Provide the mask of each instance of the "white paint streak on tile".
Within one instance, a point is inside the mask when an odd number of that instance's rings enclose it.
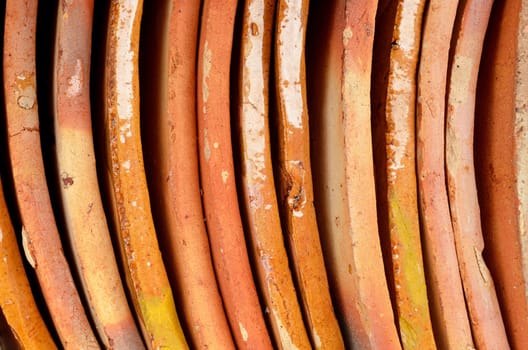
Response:
[[[28,234],[24,227],[22,227],[22,244],[23,248],[26,258],[30,265],[34,268],[36,267],[36,262],[32,254],[31,247],[31,242],[29,239]]]

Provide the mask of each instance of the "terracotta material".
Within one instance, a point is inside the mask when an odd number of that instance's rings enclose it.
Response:
[[[35,43],[37,7],[37,1],[7,1],[6,6],[6,14],[4,44],[4,88],[10,158],[17,200],[22,222],[22,235],[24,252],[28,261],[36,273],[41,289],[54,324],[64,348],[69,349],[99,349],[98,344],[87,318],[63,253],[60,239],[50,201],[45,175],[40,142],[38,111],[36,88]]]
[[[239,87],[239,115],[242,173],[242,187],[244,195],[245,212],[253,248],[253,257],[268,316],[276,342],[280,348],[307,347],[307,343],[300,343],[307,340],[303,324],[301,311],[297,298],[284,243],[274,182],[271,156],[270,135],[268,127],[270,55],[275,5],[272,1],[250,1],[245,4],[242,35]],[[305,337],[299,341],[297,330]],[[315,346],[324,346],[321,338]]]
[[[20,349],[40,349],[44,350],[57,348],[41,316],[34,299],[32,293],[24,268],[15,234],[11,222],[9,214],[4,198],[3,190],[0,183],[0,255],[2,259],[0,262],[0,304],[1,312]]]
[[[396,14],[398,7],[398,1],[380,0],[377,11],[373,50],[372,68],[371,93],[372,115],[372,138],[376,195],[377,221],[379,228],[379,235],[384,263],[385,274],[393,309],[394,316],[397,317],[395,306],[395,285],[393,277],[392,251],[390,235],[388,209],[387,182],[387,158],[386,135],[387,131],[386,106],[392,42],[396,20]]]
[[[197,87],[198,113],[198,129],[200,172],[207,226],[216,274],[226,311],[237,347],[241,349],[271,349],[271,343],[265,324],[250,267],[237,196],[232,152],[230,122],[230,64],[234,23],[237,1],[206,0],[203,4],[198,62],[198,83]]]
[[[294,269],[294,275],[302,304],[307,330],[314,348],[321,349],[336,349],[344,347],[331,301],[314,208],[310,155],[308,113],[306,97],[306,86],[304,50],[308,12],[308,1],[291,1],[285,0],[278,3],[275,44],[275,68],[278,112],[279,166],[279,194],[284,222],[285,234],[289,240],[289,247]],[[285,309],[280,312],[275,308],[272,312],[276,317],[275,335],[280,335],[279,325],[284,324],[293,344],[303,349],[305,332],[301,317],[296,316],[297,302],[288,305],[284,304],[288,298],[286,293],[280,293]],[[290,288],[293,295],[291,300],[295,300],[294,289]],[[273,193],[273,186],[269,191]],[[263,219],[262,224],[267,225]],[[273,240],[268,234],[268,239]]]
[[[528,126],[526,103],[528,96],[527,74],[528,36],[526,29],[528,22],[528,4],[524,1],[502,1],[495,4],[492,12],[485,42],[478,83],[475,127],[476,159],[475,163],[485,249],[484,255],[495,282],[498,298],[509,341],[514,349],[528,349],[528,301],[527,297],[528,267],[528,238],[525,225],[527,217],[526,185],[528,180],[526,152],[528,144],[526,131]]]
[[[423,232],[423,245],[428,281],[432,320],[439,349],[465,349],[473,347],[472,335],[466,308],[458,264],[446,186],[445,163],[445,101],[450,42],[459,1],[431,0],[424,19],[417,87],[417,143],[416,147],[421,220]]]
[[[473,139],[476,86],[483,42],[493,1],[489,0],[468,0],[461,12],[460,24],[455,33],[456,43],[454,48],[449,82],[446,139],[446,160],[450,206],[460,270],[471,322],[475,345],[480,349],[505,349],[509,347],[497,299],[492,277],[482,256],[484,247],[475,179],[473,152]]]
[[[308,86],[312,142],[315,198],[319,225],[328,271],[330,285],[347,348],[370,349],[401,349],[395,325],[386,282],[378,232],[371,135],[370,106],[371,73],[375,15],[378,1],[333,1],[329,3],[314,2],[311,11],[308,46]]]
[[[526,29],[528,25],[528,4],[522,0],[519,15],[519,23],[517,27],[518,38],[517,41],[516,83],[515,105],[516,117],[515,122],[517,133],[516,146],[516,173],[517,177],[516,188],[518,195],[520,199],[521,209],[518,213],[520,223],[528,222],[527,211],[528,202],[527,193],[528,175],[527,166],[528,162],[526,150],[528,146],[528,137],[526,124],[528,121],[528,112],[525,101],[528,99],[528,72],[527,68],[528,52],[528,33]],[[510,323],[508,315],[508,324],[511,328],[513,343],[519,348],[528,347],[528,343],[526,337],[528,335],[526,317],[525,311],[518,313],[521,315],[519,321],[513,320]],[[521,239],[521,250],[524,282],[526,291],[528,280],[528,242],[527,227],[522,224]],[[509,304],[512,306],[507,306],[509,315],[515,314],[515,305]],[[513,8],[511,13],[516,13],[517,8]],[[504,18],[510,14],[508,13]]]
[[[153,213],[160,241],[160,245],[182,318],[190,346],[196,349],[234,349],[234,344],[215,276],[203,214],[199,183],[196,118],[196,63],[200,1],[189,1],[172,0],[145,4],[144,10],[141,53],[142,71],[141,82],[142,92],[142,110],[148,116],[143,125],[148,128],[144,134],[147,173],[152,197],[159,199],[153,202]]]
[[[106,48],[105,81],[105,100],[106,144],[109,162],[108,166],[111,188],[112,207],[115,227],[118,237],[128,287],[143,334],[144,339],[149,349],[167,348],[176,349],[186,349],[187,345],[177,315],[171,289],[162,260],[151,215],[149,198],[144,171],[139,119],[139,99],[138,54],[140,22],[142,11],[142,1],[127,2],[111,1],[110,8]]]
[[[101,200],[97,177],[91,124],[90,94],[89,89],[91,37],[92,33],[93,0],[76,2],[60,1],[58,9],[56,37],[54,83],[55,136],[60,190],[66,226],[78,274],[82,283],[84,293],[100,338],[107,349],[145,349],[129,308],[120,277]]]
[[[273,175],[269,137],[268,119],[269,103],[269,79],[271,42],[275,5],[272,1],[247,1],[244,7],[244,14],[242,34],[240,72],[239,85],[239,108],[240,140],[242,157],[242,185],[245,209],[253,251],[253,256],[260,288],[265,304],[275,341],[281,349],[308,346],[300,309],[290,269],[281,225]],[[304,343],[298,341],[292,321],[300,328]]]
[[[422,256],[417,198],[415,158],[415,111],[416,83],[415,79],[420,46],[422,18],[425,1],[411,0],[400,0],[396,8],[394,28],[392,36],[385,108],[386,128],[385,132],[386,144],[386,181],[386,186],[388,225],[390,241],[390,253],[392,268],[391,275],[394,286],[395,303],[401,339],[404,348],[431,349],[436,347],[430,319]]]

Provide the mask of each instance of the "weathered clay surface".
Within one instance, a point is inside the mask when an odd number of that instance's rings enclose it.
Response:
[[[476,187],[473,153],[473,144],[476,86],[483,42],[493,1],[489,0],[468,0],[460,13],[460,23],[455,32],[455,46],[453,53],[449,82],[446,136],[446,163],[450,208],[454,231],[455,242],[466,302],[468,307],[475,344],[479,349],[508,349],[509,345],[496,294],[493,279],[482,256],[484,246]]]
[[[141,112],[149,116],[142,122],[145,159],[151,197],[159,199],[152,202],[152,209],[162,252],[178,308],[181,312],[181,318],[190,346],[195,349],[235,349],[234,344],[215,276],[207,233],[205,228],[199,183],[196,116],[196,65],[200,1],[165,0],[145,3],[140,54]]]
[[[329,282],[347,348],[366,349],[370,348],[395,349],[401,348],[395,325],[384,272],[378,232],[370,119],[370,92],[375,13],[378,5],[377,1],[334,1],[329,4],[314,3],[309,20],[308,61],[308,94],[312,143],[315,199],[319,225],[329,277]]]
[[[163,263],[151,214],[150,201],[144,172],[140,128],[138,62],[138,54],[140,23],[143,1],[123,2],[115,0],[110,3],[109,19],[106,48],[105,79],[105,115],[106,145],[114,224],[118,237],[128,288],[146,344],[149,349],[170,348],[186,350],[187,346],[177,315],[170,284]]]
[[[302,304],[307,331],[310,336],[313,347],[317,349],[338,349],[344,346],[341,338],[338,324],[333,312],[313,202],[313,190],[311,169],[309,135],[309,119],[306,92],[305,61],[304,52],[308,6],[308,1],[279,1],[277,15],[275,46],[275,81],[277,94],[279,149],[279,192],[285,235],[289,240],[289,247],[296,283]],[[292,337],[295,331],[301,333],[302,324],[295,330],[294,310],[292,306],[287,311],[289,315]]]
[[[253,248],[253,260],[259,280],[259,284],[276,344],[281,348],[304,348],[308,345],[300,308],[295,289],[282,230],[272,168],[270,138],[268,126],[270,66],[271,44],[275,6],[272,1],[248,1],[244,8],[239,79],[239,113],[240,139],[242,158],[242,178],[246,218]],[[303,336],[304,343],[300,342],[299,335]]]
[[[472,335],[465,303],[457,257],[446,186],[445,161],[445,103],[450,41],[459,1],[431,0],[424,20],[417,88],[417,165],[421,220],[423,233],[423,244],[432,321],[435,330],[438,347],[444,349],[465,349],[473,347]]]
[[[38,106],[36,92],[36,58],[35,45],[37,10],[37,1],[7,1],[6,6],[6,13],[4,43],[4,88],[9,150],[17,202],[22,222],[22,242],[26,258],[36,273],[45,301],[64,349],[98,349],[99,347],[84,310],[67,262],[64,256],[61,243],[52,208],[45,176],[40,140]]]
[[[528,348],[528,314],[527,285],[528,279],[527,230],[526,225],[527,205],[528,161],[526,149],[528,145],[526,101],[528,97],[527,45],[528,5],[523,1],[496,2],[492,12],[485,42],[478,83],[475,128],[476,153],[475,158],[478,191],[484,240],[486,246],[484,254],[495,283],[498,298],[510,343],[514,349]]]
[[[198,132],[200,173],[206,221],[216,274],[227,315],[237,347],[241,349],[271,349],[272,347],[260,305],[249,262],[237,195],[232,151],[230,121],[230,68],[234,23],[237,1],[206,0],[203,5],[198,56],[197,108],[198,112]]]
[[[76,266],[83,288],[83,292],[100,338],[106,347],[112,349],[144,349],[143,344],[127,302],[117,265],[101,200],[97,177],[91,125],[90,91],[90,61],[93,9],[93,1],[80,1],[73,3],[66,1],[60,1],[58,10],[55,54],[54,81],[54,105],[56,149],[60,191],[66,227]]]
[[[0,183],[0,286],[0,306],[3,316],[18,345],[22,349],[37,349],[48,350],[57,349],[45,323],[41,317],[40,313],[33,297],[23,264],[15,234],[4,198],[2,186]]]
[[[421,38],[422,19],[425,1],[421,0],[403,0],[398,2],[391,46],[385,110],[386,126],[386,156],[387,210],[390,241],[390,255],[392,262],[392,279],[394,284],[395,304],[398,318],[399,330],[403,347],[407,349],[432,349],[436,347],[431,325],[423,265],[417,200],[415,142],[415,125],[416,75]]]

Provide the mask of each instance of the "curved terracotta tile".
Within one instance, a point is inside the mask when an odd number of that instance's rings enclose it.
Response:
[[[181,311],[182,321],[190,346],[197,349],[235,349],[234,344],[217,283],[204,221],[199,181],[197,143],[196,86],[196,66],[198,30],[201,1],[168,0],[145,3],[140,53],[141,110],[148,118],[143,121],[144,131],[143,136],[146,168],[152,198],[159,199],[152,202],[152,209],[162,252],[178,307]]]
[[[299,345],[295,332],[299,330],[306,336],[291,272],[282,231],[276,193],[271,155],[270,134],[268,126],[269,120],[269,81],[271,50],[275,4],[270,1],[250,1],[245,4],[243,19],[239,89],[239,114],[242,173],[242,184],[247,222],[252,241],[254,263],[259,278],[260,290],[263,295],[269,320],[276,342],[282,349]],[[327,334],[321,333],[314,343],[315,348],[329,346]],[[314,332],[319,327],[314,324]]]
[[[378,1],[344,1],[314,3],[310,11],[308,38],[308,94],[313,157],[314,186],[318,219],[328,272],[330,286],[347,348],[370,348],[397,349],[401,348],[395,324],[385,276],[378,232],[371,132],[370,108],[371,73],[375,15]]]
[[[344,48],[343,73],[341,77],[343,84],[341,88],[344,100],[343,109],[345,164],[346,207],[348,211],[350,226],[347,233],[351,239],[348,243],[352,246],[354,260],[347,265],[340,265],[342,273],[357,271],[356,281],[359,298],[352,306],[350,301],[345,302],[347,306],[356,308],[360,315],[363,330],[368,338],[359,342],[358,346],[369,348],[400,349],[401,345],[396,330],[390,300],[387,295],[387,285],[383,262],[379,260],[379,230],[377,218],[375,183],[373,164],[373,149],[371,123],[371,74],[374,74],[372,64],[379,59],[373,53],[373,44],[375,33],[376,8],[383,5],[377,1],[359,1],[345,1],[345,26],[341,33],[341,38]],[[365,150],[357,146],[362,144]],[[358,90],[363,92],[357,95]],[[335,222],[338,227],[340,222]]]
[[[528,307],[527,302],[528,260],[525,222],[526,210],[525,198],[526,166],[526,139],[525,102],[528,95],[524,86],[525,76],[526,36],[525,32],[527,7],[520,0],[519,1],[497,2],[492,11],[486,37],[478,81],[475,129],[475,167],[484,241],[486,247],[484,255],[495,282],[495,287],[507,334],[513,348],[523,349],[528,347]]]
[[[528,160],[527,156],[528,138],[527,130],[528,112],[526,105],[528,98],[528,33],[526,29],[528,25],[528,4],[522,0],[519,15],[519,24],[517,28],[517,54],[515,84],[516,91],[515,98],[515,123],[517,134],[515,149],[516,153],[516,173],[517,177],[516,186],[520,204],[520,209],[517,213],[519,222],[522,229],[520,233],[522,269],[524,284],[525,298],[524,303],[519,301],[520,308],[513,297],[504,296],[508,301],[506,308],[506,315],[507,329],[510,335],[510,341],[514,347],[520,349],[528,347],[528,249],[528,229],[524,223],[528,222],[528,178]],[[508,271],[508,264],[504,265],[504,272]],[[514,7],[512,17],[516,13]],[[517,300],[521,300],[522,296]]]
[[[483,43],[493,0],[469,0],[462,4],[460,22],[454,35],[456,39],[453,54],[449,81],[446,138],[446,164],[451,215],[453,224],[458,260],[475,343],[478,349],[509,349],[508,342],[497,299],[492,277],[482,256],[484,245],[482,234],[479,207],[476,188],[473,155],[473,140],[476,84]]]
[[[526,27],[528,23],[528,5],[523,1],[496,2],[492,12],[485,42],[478,83],[475,128],[475,167],[485,249],[484,256],[494,279],[499,302],[508,337],[513,348],[518,349],[528,348],[528,300],[527,296],[528,270],[528,243],[525,224],[527,217],[526,198],[527,168],[526,149],[528,145],[526,130],[527,126],[526,102],[528,98],[526,60],[528,52]]]
[[[375,20],[375,30],[373,50],[372,69],[371,93],[372,115],[372,139],[376,196],[377,220],[384,266],[394,317],[397,317],[395,306],[395,285],[392,271],[393,269],[388,211],[387,180],[387,158],[386,135],[387,131],[386,104],[388,89],[388,82],[393,34],[396,21],[397,1],[380,0]]]
[[[36,80],[35,45],[37,10],[37,1],[7,1],[6,6],[6,15],[4,39],[4,84],[9,150],[17,201],[22,221],[22,235],[24,251],[27,259],[35,271],[47,306],[64,348],[69,349],[99,349],[98,344],[87,318],[77,291],[67,262],[63,254],[62,247],[51,204],[45,176],[40,140],[38,108],[36,92]]]
[[[276,314],[277,323],[291,326],[289,331],[291,340],[298,338],[297,342],[302,349],[303,335],[307,330],[313,347],[317,349],[338,349],[344,347],[339,328],[333,310],[322,252],[313,200],[313,189],[311,169],[309,135],[309,120],[306,96],[306,84],[304,51],[309,1],[278,1],[275,41],[275,77],[278,111],[278,119],[279,199],[283,220],[284,234],[288,239],[288,245],[293,267],[294,276],[306,325],[306,331],[301,320],[296,319],[297,302],[285,306],[286,310]],[[282,297],[285,301],[288,297],[282,292]],[[293,293],[292,301],[296,299]]]
[[[144,339],[149,349],[167,348],[178,349],[186,349],[187,345],[178,319],[171,289],[159,249],[151,213],[149,196],[144,172],[140,128],[138,62],[139,35],[143,1],[122,2],[115,0],[110,3],[109,21],[107,34],[104,90],[105,94],[105,111],[106,147],[114,223],[118,238],[128,287],[143,334]]]
[[[516,104],[516,125],[520,132],[526,121],[526,107],[525,102],[528,95],[526,80],[528,77],[527,65],[526,63],[528,55],[528,32],[525,30],[528,25],[528,5],[522,0],[519,12],[519,23],[517,27],[518,38],[517,41],[517,56],[516,63],[517,67],[515,84],[516,84],[515,104]],[[522,208],[526,207],[525,201],[526,191],[524,179],[528,172],[524,171],[527,163],[525,150],[528,143],[526,134],[524,132],[518,136],[516,143],[517,168],[518,176],[522,176],[522,181],[517,181],[517,190],[522,198]],[[523,274],[528,281],[528,242],[526,242],[527,236],[522,233]],[[522,215],[519,221],[526,222],[525,214],[526,210],[521,210]],[[515,13],[516,8],[512,5],[512,12]],[[508,18],[505,14],[503,18]],[[523,227],[524,234],[526,228]],[[522,131],[525,131],[523,127]]]
[[[24,268],[17,241],[12,225],[8,210],[4,198],[3,190],[0,183],[0,255],[2,260],[0,262],[0,305],[1,311],[10,330],[13,334],[18,346],[22,349],[40,349],[44,350],[57,348],[50,334],[46,325],[41,317],[39,310],[32,294],[31,287],[28,281]]]
[[[395,307],[397,314],[399,329],[403,347],[424,349],[436,347],[430,318],[421,247],[421,242],[418,211],[416,177],[415,130],[416,75],[421,38],[422,19],[425,1],[419,0],[400,0],[396,6],[394,28],[392,36],[384,113],[386,121],[385,139],[386,145],[385,179],[380,180],[385,182],[389,237],[390,241],[390,256],[392,268],[390,272],[393,285]]]
[[[54,76],[54,108],[57,163],[62,203],[66,226],[77,270],[83,287],[83,291],[100,338],[107,348],[116,349],[145,349],[129,308],[119,273],[101,200],[97,177],[91,125],[91,116],[89,84],[93,5],[93,0],[74,2],[60,1],[58,8],[56,38]]]
[[[249,262],[237,195],[231,141],[229,91],[231,54],[235,16],[237,1],[206,0],[203,4],[198,62],[198,74],[197,95],[199,155],[201,184],[203,189],[203,199],[208,231],[216,274],[227,315],[237,346],[241,349],[271,349],[271,344],[262,313]]]
[[[474,347],[466,308],[458,264],[446,186],[445,159],[445,101],[450,43],[458,6],[458,0],[431,0],[424,21],[417,86],[417,144],[416,148],[418,183],[421,219],[423,232],[423,246],[427,273],[432,319],[439,347],[447,349],[463,349]]]

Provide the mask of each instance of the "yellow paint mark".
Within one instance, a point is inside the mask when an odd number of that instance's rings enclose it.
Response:
[[[175,306],[170,288],[161,288],[160,292],[155,295],[148,296],[144,294],[138,295],[138,301],[144,325],[150,336],[150,344],[149,348],[160,349],[168,348],[175,349],[188,349],[188,348],[176,311]]]
[[[401,317],[399,319],[400,332],[402,340],[402,342],[405,348],[417,348],[417,339],[418,337],[415,330],[412,325],[412,322],[407,321],[405,318]]]

